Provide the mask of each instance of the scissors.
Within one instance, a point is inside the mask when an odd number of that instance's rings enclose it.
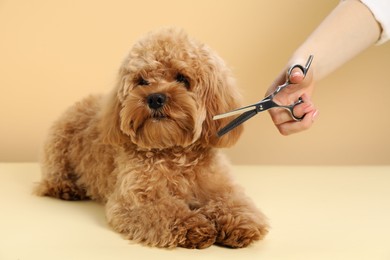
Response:
[[[276,103],[273,99],[279,92],[289,85],[294,84],[290,80],[290,76],[293,69],[298,68],[303,72],[305,77],[309,69],[313,59],[313,55],[310,55],[307,61],[305,67],[299,64],[295,64],[291,66],[287,72],[286,79],[285,83],[277,87],[275,91],[270,94],[260,101],[251,105],[236,109],[229,112],[214,116],[212,120],[217,120],[239,114],[242,114],[236,118],[229,123],[224,127],[218,131],[217,135],[220,137],[227,133],[239,125],[243,123],[258,113],[274,108],[284,108],[290,112],[291,116],[294,120],[299,121],[303,119],[305,115],[301,117],[296,116],[293,111],[295,106],[303,103],[301,96],[297,101],[290,105],[281,105]]]

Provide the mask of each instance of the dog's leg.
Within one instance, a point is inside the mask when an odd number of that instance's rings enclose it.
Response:
[[[202,214],[198,211],[191,211],[188,205],[181,200],[177,200],[172,197],[153,201],[135,199],[135,197],[141,193],[123,196],[115,195],[110,198],[106,206],[106,213],[108,221],[115,230],[123,234],[129,239],[151,246],[164,247],[172,248],[178,246],[188,248],[205,248],[211,246],[215,242],[217,233],[213,222],[209,220]]]
[[[45,145],[42,163],[42,179],[35,190],[35,194],[42,196],[48,196],[66,200],[83,200],[88,199],[84,188],[77,184],[78,177],[74,172],[72,168],[69,164],[67,155],[70,143],[67,139],[69,135],[62,133],[61,128],[55,129]]]
[[[64,174],[64,175],[53,177],[55,176],[48,176],[39,183],[35,191],[36,194],[40,196],[48,196],[58,198],[64,200],[69,200],[74,201],[81,200],[85,200],[89,199],[87,195],[85,190],[77,185],[75,181],[76,179],[73,174]]]
[[[246,247],[253,242],[262,239],[268,232],[268,225],[266,217],[260,212],[251,200],[247,197],[242,189],[234,183],[230,176],[221,170],[198,178],[198,184],[195,190],[199,201],[198,210],[208,218],[214,222],[218,233],[216,243],[227,247],[238,248]]]
[[[254,241],[261,240],[268,232],[268,226],[266,218],[253,204],[244,194],[229,194],[228,196],[223,197],[221,196],[219,201],[213,200],[209,201],[206,206],[201,208],[202,213],[211,219],[214,219],[218,233],[216,243],[222,245],[234,248],[239,248],[246,247]]]

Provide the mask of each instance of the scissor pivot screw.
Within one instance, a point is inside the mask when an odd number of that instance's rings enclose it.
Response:
[[[261,104],[259,107],[260,110],[263,110],[263,106]]]

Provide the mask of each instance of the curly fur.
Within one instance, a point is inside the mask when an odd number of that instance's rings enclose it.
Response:
[[[262,239],[267,232],[268,226],[265,217],[233,182],[229,174],[230,169],[227,161],[216,148],[232,146],[243,131],[240,126],[219,139],[216,135],[217,130],[226,124],[226,120],[213,121],[212,116],[240,106],[240,98],[229,70],[221,58],[206,46],[189,37],[181,30],[169,28],[150,33],[135,44],[120,68],[117,84],[112,93],[106,96],[91,96],[74,105],[53,125],[44,148],[42,167],[42,179],[36,191],[39,195],[71,200],[93,199],[104,203],[109,224],[127,238],[150,246],[167,247],[205,248],[215,243],[234,248],[244,247],[256,240]],[[167,98],[162,106],[154,110],[148,104],[148,97],[155,93],[161,93]]]

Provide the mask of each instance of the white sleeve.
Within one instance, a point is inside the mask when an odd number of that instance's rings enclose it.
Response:
[[[375,44],[380,44],[385,42],[389,40],[390,38],[390,0],[359,0],[368,7],[371,11],[375,18],[380,24],[382,28],[382,33],[377,43]]]

